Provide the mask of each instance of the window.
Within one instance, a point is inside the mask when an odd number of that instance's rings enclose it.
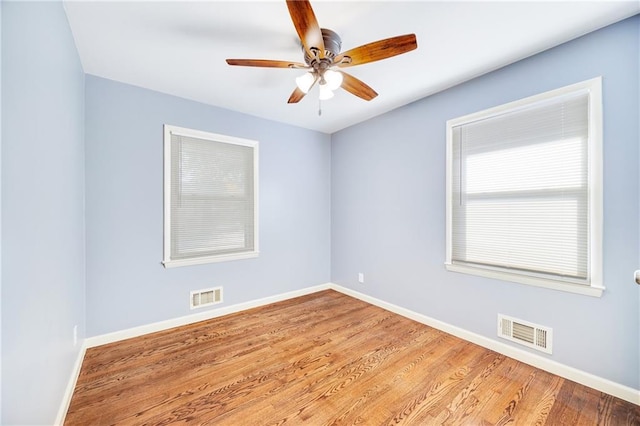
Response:
[[[602,293],[602,141],[601,79],[597,78],[456,119],[447,121],[447,241],[446,266],[449,270],[596,296]]]
[[[258,142],[165,125],[164,130],[164,266],[171,267],[256,257],[258,253],[258,206],[257,202],[258,186]]]

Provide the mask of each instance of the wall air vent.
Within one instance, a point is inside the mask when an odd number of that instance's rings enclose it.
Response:
[[[525,321],[500,314],[498,314],[498,336],[534,349],[550,354],[552,353],[552,329]]]
[[[222,287],[216,287],[207,289],[192,291],[190,294],[190,305],[191,309],[199,308],[212,305],[217,304],[222,302]]]

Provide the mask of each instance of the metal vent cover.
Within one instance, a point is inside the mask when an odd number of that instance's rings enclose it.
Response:
[[[502,314],[498,314],[498,336],[500,337],[540,351],[550,354],[552,353],[552,329],[550,328],[511,317]]]
[[[199,308],[212,305],[217,304],[222,302],[222,287],[213,288],[191,291],[190,294],[190,308],[192,309]]]

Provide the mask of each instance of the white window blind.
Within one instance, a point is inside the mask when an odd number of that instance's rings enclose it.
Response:
[[[449,136],[448,234],[447,262],[449,269],[491,276],[552,287],[556,284],[600,288],[600,249],[595,246],[601,231],[595,226],[601,215],[598,210],[601,197],[594,167],[600,159],[594,158],[598,127],[593,125],[594,115],[594,87],[583,84],[538,96],[504,107],[450,121],[448,130]]]
[[[258,251],[257,224],[257,142],[165,125],[165,266],[177,266],[243,258],[256,256]]]

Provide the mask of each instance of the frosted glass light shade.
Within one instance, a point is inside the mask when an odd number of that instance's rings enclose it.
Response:
[[[342,73],[331,70],[326,70],[324,73],[324,78],[330,90],[335,90],[337,89],[342,85],[343,77]]]
[[[333,91],[331,89],[328,84],[321,84],[319,87],[319,99],[322,100],[326,100],[331,99],[334,95]]]
[[[315,76],[311,73],[310,72],[306,72],[306,73],[300,76],[295,79],[297,87],[305,94],[309,91],[315,80]]]

